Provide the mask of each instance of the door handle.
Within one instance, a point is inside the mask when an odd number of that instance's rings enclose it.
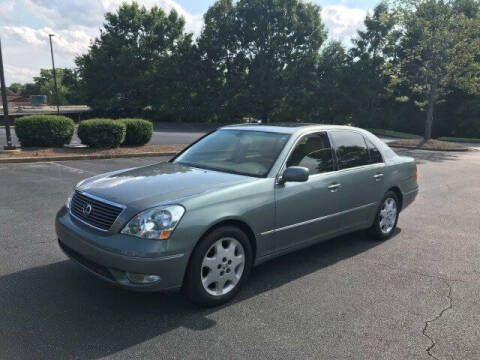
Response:
[[[330,185],[329,184],[328,189],[332,192],[336,192],[341,186],[341,184],[339,183],[334,183]]]
[[[373,178],[377,181],[383,180],[382,179],[384,175],[383,173],[379,173],[374,175],[373,174]]]

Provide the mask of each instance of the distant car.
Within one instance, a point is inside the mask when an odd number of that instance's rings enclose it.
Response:
[[[219,305],[231,299],[238,291],[253,266],[286,253],[353,231],[367,229],[377,239],[388,239],[394,231],[400,212],[413,202],[418,192],[416,163],[413,158],[398,156],[383,142],[367,131],[351,127],[291,124],[271,125],[241,125],[224,127],[203,137],[168,162],[99,175],[80,182],[57,215],[56,228],[60,246],[69,257],[103,280],[130,289],[146,291],[180,289],[194,302],[207,306]]]

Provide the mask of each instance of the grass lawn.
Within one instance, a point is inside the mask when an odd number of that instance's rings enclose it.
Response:
[[[467,138],[449,137],[441,137],[437,140],[453,142],[468,143],[480,143],[480,138]]]
[[[378,136],[382,136],[399,138],[410,139],[416,139],[420,138],[420,136],[413,134],[400,132],[391,130],[381,129],[365,129],[367,130]]]

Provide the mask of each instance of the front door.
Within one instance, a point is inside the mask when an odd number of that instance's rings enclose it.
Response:
[[[310,172],[309,179],[305,182],[289,182],[276,186],[275,190],[276,212],[275,241],[277,250],[282,250],[303,243],[314,242],[330,236],[338,230],[334,214],[338,211],[338,198],[339,192],[336,186],[338,182],[338,175],[335,169],[335,163],[331,146],[327,134],[323,131],[302,136],[296,144],[287,161],[285,167],[294,166],[300,166],[308,168]]]

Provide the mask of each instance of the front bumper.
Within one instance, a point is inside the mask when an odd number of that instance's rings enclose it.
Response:
[[[63,208],[58,213],[55,222],[59,245],[62,250],[67,256],[100,279],[127,289],[142,291],[151,291],[174,290],[181,287],[188,260],[185,253],[172,253],[159,255],[157,245],[162,241],[139,239],[119,234],[102,234],[77,221],[71,217],[67,209]],[[129,274],[157,275],[159,279],[147,284],[143,284],[131,281]],[[115,248],[111,248],[112,244],[116,244]]]

